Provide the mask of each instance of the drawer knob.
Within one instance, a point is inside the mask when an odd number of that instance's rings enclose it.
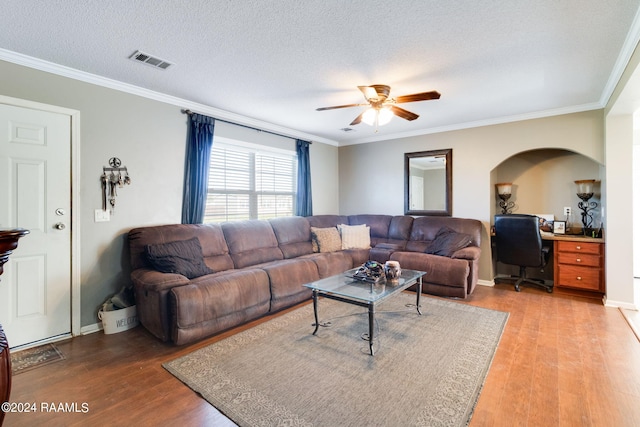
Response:
[[[578,250],[581,250],[581,246],[577,245],[579,246],[576,246],[577,251]]]
[[[578,258],[577,257],[576,262],[581,262],[581,260],[582,259]]]
[[[578,275],[577,280],[582,280],[582,278],[583,277],[579,276]]]

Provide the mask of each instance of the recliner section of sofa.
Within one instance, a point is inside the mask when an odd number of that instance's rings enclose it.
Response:
[[[132,273],[139,319],[143,326],[159,339],[180,345],[193,342],[265,315],[310,299],[312,292],[302,284],[341,273],[370,259],[380,261],[397,260],[403,268],[425,271],[422,292],[443,296],[464,298],[474,290],[477,280],[481,233],[481,224],[478,220],[444,217],[420,217],[365,214],[361,215],[324,215],[227,222],[220,224],[193,225],[177,224],[136,228],[129,232],[129,239]],[[214,272],[191,280],[181,274],[156,272],[145,256],[145,246],[189,239],[197,237],[202,248],[204,263]],[[367,225],[370,230],[371,248],[353,249],[319,253],[313,251],[311,227],[324,228],[341,225]],[[443,226],[471,235],[471,246],[456,251],[450,258],[423,253]]]

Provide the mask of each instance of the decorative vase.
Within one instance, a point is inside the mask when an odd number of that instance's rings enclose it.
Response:
[[[401,269],[398,261],[387,261],[384,266],[385,276],[388,281],[398,281],[400,277],[401,273]]]

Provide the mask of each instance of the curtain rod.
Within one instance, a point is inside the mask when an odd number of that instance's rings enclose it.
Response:
[[[297,140],[300,138],[297,138],[262,129],[257,128],[246,125],[240,124],[233,122],[213,117],[217,121],[218,121],[234,125],[261,132],[269,133],[270,134],[291,139]],[[180,111],[184,114],[191,115],[195,113],[188,109],[183,109]],[[312,144],[311,141],[304,141],[310,144]]]

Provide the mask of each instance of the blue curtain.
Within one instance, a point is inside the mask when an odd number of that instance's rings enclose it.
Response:
[[[296,210],[295,214],[301,216],[312,216],[312,201],[311,180],[310,169],[309,150],[310,142],[300,140],[296,140],[296,146],[298,162],[297,190],[296,201]]]
[[[215,119],[207,116],[191,113],[189,117],[188,137],[187,142],[186,153],[185,176],[183,194],[182,219],[182,224],[198,224],[203,223],[207,194],[209,167],[210,156],[213,138]]]

